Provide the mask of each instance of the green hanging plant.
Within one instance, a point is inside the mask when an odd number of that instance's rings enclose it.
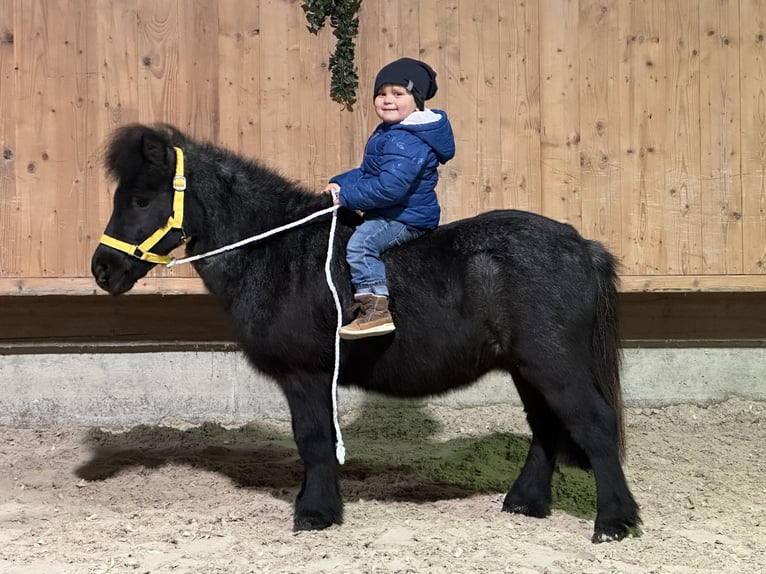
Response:
[[[341,104],[350,111],[356,100],[356,89],[358,85],[358,72],[354,62],[355,54],[355,41],[358,31],[359,22],[358,13],[362,0],[303,0],[302,6],[306,15],[309,32],[316,34],[321,30],[328,17],[336,40],[335,52],[330,56],[329,67],[332,74],[330,89],[330,95],[333,100]]]

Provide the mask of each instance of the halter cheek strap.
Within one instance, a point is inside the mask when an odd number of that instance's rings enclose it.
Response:
[[[184,235],[182,227],[184,212],[184,192],[186,188],[186,179],[184,173],[184,160],[183,151],[178,147],[174,147],[176,155],[176,171],[173,181],[174,194],[173,205],[173,212],[163,226],[159,228],[140,244],[132,244],[105,234],[100,238],[100,243],[107,246],[147,262],[166,265],[174,259],[169,255],[156,254],[151,251],[171,230],[181,230],[181,241],[179,245],[189,241]]]

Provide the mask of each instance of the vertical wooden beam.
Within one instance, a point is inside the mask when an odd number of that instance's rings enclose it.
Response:
[[[480,212],[478,201],[478,138],[477,85],[481,75],[479,70],[477,53],[481,37],[475,19],[476,3],[470,0],[456,0],[453,11],[456,17],[456,41],[458,45],[455,79],[451,93],[450,106],[458,112],[452,116],[452,122],[455,133],[456,148],[459,155],[456,183],[459,193],[457,198],[451,198],[444,206],[448,221]]]
[[[504,207],[540,212],[542,208],[541,156],[540,55],[540,33],[539,6],[538,2],[499,2],[500,34],[498,52],[499,68],[497,89],[498,93],[500,140],[500,174]]]
[[[665,4],[664,29],[661,34],[665,69],[661,82],[664,86],[664,91],[656,93],[663,101],[654,103],[657,110],[664,105],[666,121],[664,127],[665,179],[665,188],[659,192],[664,199],[664,217],[660,266],[663,273],[673,275],[699,274],[702,269],[702,252],[700,178],[699,21],[699,3],[694,0],[675,0]],[[663,71],[657,69],[658,76]]]
[[[86,30],[84,2],[62,2],[25,2],[18,6],[18,26],[14,44],[19,58],[18,73],[17,109],[25,112],[17,114],[17,164],[25,165],[23,173],[17,169],[16,176],[20,219],[14,232],[21,265],[17,270],[19,275],[49,277],[72,276],[83,266],[85,257],[76,237],[84,235],[81,223],[78,219],[78,204],[83,201],[86,159],[85,142],[86,127],[85,34]]]
[[[665,161],[667,150],[664,144],[665,128],[667,117],[664,99],[667,80],[663,32],[666,15],[664,0],[637,0],[626,5],[621,3],[619,15],[622,51],[620,61],[620,140],[622,231],[622,252],[625,273],[629,275],[653,275],[661,273],[665,248],[663,223],[664,219]]]
[[[277,169],[287,176],[298,180],[300,176],[294,166],[296,150],[303,152],[303,145],[300,139],[302,122],[301,107],[300,59],[301,55],[298,34],[308,34],[301,19],[303,15],[298,5],[292,5],[279,0],[261,0],[261,22],[268,22],[268,26],[261,26],[261,44],[269,47],[268,52],[261,51],[260,69],[262,74],[261,102],[262,106],[261,127],[262,154],[264,161]]]
[[[622,230],[619,149],[620,128],[619,73],[620,38],[619,33],[619,0],[583,0],[580,4],[579,34],[580,38],[579,85],[580,95],[580,179],[582,203],[582,231],[587,237],[604,242],[616,256],[621,256],[621,236]]]
[[[430,107],[443,110],[448,116],[456,133],[456,157],[439,170],[440,177],[437,191],[442,209],[441,222],[446,223],[463,215],[462,203],[463,191],[461,167],[467,155],[472,151],[470,146],[463,146],[458,136],[459,130],[458,124],[460,116],[463,112],[457,108],[457,92],[459,88],[460,68],[460,44],[454,40],[458,36],[459,22],[458,15],[459,9],[458,0],[421,0],[419,13],[420,33],[420,56],[432,66],[437,73],[438,92],[433,100],[429,103]]]
[[[139,117],[139,60],[137,26],[137,0],[88,0],[86,12],[88,20],[87,73],[88,96],[87,147],[88,162],[84,197],[88,199],[81,213],[85,221],[86,236],[83,247],[87,258],[94,251],[112,210],[112,193],[114,184],[106,180],[103,168],[103,150],[109,136],[119,126],[138,121]],[[83,275],[89,276],[89,264],[80,270]]]
[[[542,121],[541,146],[542,178],[542,205],[544,214],[555,219],[568,222],[578,228],[582,227],[582,203],[579,174],[580,170],[580,159],[579,74],[579,6],[576,0],[541,3],[540,16],[541,115]]]
[[[212,141],[218,141],[220,130],[220,115],[219,82],[220,58],[218,52],[218,29],[219,25],[218,2],[211,2],[207,0],[181,0],[178,5],[178,36],[177,40],[179,55],[176,84],[180,92],[177,100],[179,121],[178,127],[195,137]]]
[[[766,274],[766,3],[762,0],[741,0],[740,20],[741,42],[740,54],[742,127],[741,136],[742,161],[743,221],[743,249],[744,273],[749,274]]]
[[[295,34],[298,47],[296,94],[298,102],[294,111],[301,118],[296,133],[298,139],[294,144],[300,152],[301,161],[296,167],[295,177],[311,189],[318,192],[322,190],[330,177],[338,173],[339,151],[337,146],[338,132],[331,129],[338,126],[337,114],[344,113],[341,104],[331,100],[330,93],[331,74],[329,70],[329,56],[335,45],[335,40],[329,23],[317,34],[310,34],[306,28],[304,14],[300,7],[290,7],[295,13]]]
[[[16,178],[17,160],[16,121],[18,112],[16,105],[19,100],[17,96],[17,82],[15,44],[18,40],[18,34],[13,0],[0,0],[0,255],[0,277],[16,276],[19,272],[21,253],[20,247],[19,224],[21,217]]]
[[[219,113],[220,123],[219,140],[235,151],[249,157],[259,157],[261,153],[260,125],[261,121],[261,72],[260,67],[261,49],[260,12],[259,3],[251,0],[228,0],[219,4],[218,54],[220,71],[218,75]]]
[[[179,53],[179,39],[178,0],[138,0],[137,11],[138,25],[138,52],[140,60],[139,79],[139,121],[150,123],[159,121],[180,125],[183,119],[181,115],[179,102],[183,95],[178,81]]]
[[[704,9],[700,8],[700,143],[701,175],[700,190],[701,202],[702,266],[699,272],[707,274],[739,274],[743,272],[742,183],[740,169],[741,154],[740,141],[741,122],[740,103],[741,98],[739,57],[742,46],[739,23],[739,3],[727,0],[704,2]]]

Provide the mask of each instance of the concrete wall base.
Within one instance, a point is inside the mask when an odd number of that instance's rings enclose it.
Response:
[[[278,388],[271,380],[253,371],[240,353],[223,351],[54,354],[0,354],[0,424],[25,427],[77,424],[120,427],[180,420],[192,423],[211,421],[229,425],[268,419],[290,419],[287,405]],[[660,348],[626,349],[623,376],[623,393],[626,404],[633,406],[659,406],[677,403],[707,404],[735,396],[756,400],[766,400],[766,348]],[[508,374],[493,372],[468,389],[424,400],[429,403],[459,407],[504,402],[518,404],[519,400]],[[343,412],[375,396],[356,390],[340,389],[338,411]]]

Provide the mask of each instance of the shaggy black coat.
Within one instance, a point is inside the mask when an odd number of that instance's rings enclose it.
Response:
[[[541,517],[549,514],[552,473],[557,462],[573,463],[593,470],[598,490],[594,542],[624,538],[640,521],[638,509],[626,483],[620,462],[623,446],[615,259],[603,246],[580,236],[573,227],[530,213],[506,209],[448,224],[385,254],[396,331],[391,335],[342,343],[340,383],[403,398],[439,394],[467,385],[496,368],[510,373],[525,408],[533,436],[526,464],[504,499],[503,510]],[[330,217],[194,264],[205,284],[232,317],[242,349],[255,369],[274,377],[290,406],[295,440],[306,471],[295,505],[295,529],[320,529],[342,521],[342,500],[336,474],[331,388],[334,355],[335,307],[323,276]],[[196,141],[170,126],[129,125],[118,130],[108,142],[106,170],[118,183],[106,234],[138,244],[169,219],[176,157],[172,146],[184,149],[187,183],[183,228],[189,254],[201,253],[288,223],[330,206],[329,197],[309,192],[264,166],[206,142]],[[99,286],[114,295],[128,291],[153,265],[101,244],[92,257],[92,272]],[[332,270],[343,306],[348,309],[354,299],[343,249],[359,216],[341,208]],[[172,232],[158,245],[157,252],[167,253],[181,242],[180,233]]]

